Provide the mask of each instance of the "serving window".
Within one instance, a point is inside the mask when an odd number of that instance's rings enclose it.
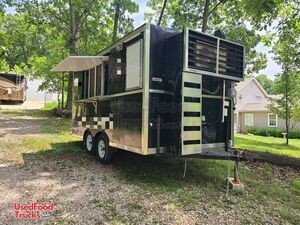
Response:
[[[123,43],[122,45],[117,48],[113,49],[108,53],[104,56],[108,57],[108,60],[97,66],[79,73],[82,75],[80,79],[81,86],[80,90],[81,94],[75,94],[78,95],[77,99],[84,99],[93,97],[97,96],[117,94],[136,89],[142,88],[143,60],[143,41],[140,36],[136,38],[127,43]]]
[[[126,90],[136,89],[142,87],[142,61],[143,63],[142,56],[142,43],[143,43],[141,39],[140,40],[128,46],[127,45],[126,57],[127,61],[126,68]]]

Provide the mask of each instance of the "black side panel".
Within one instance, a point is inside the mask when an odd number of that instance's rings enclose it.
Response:
[[[231,139],[231,118],[231,114],[232,106],[231,108],[232,101],[228,99],[229,94],[229,90],[232,82],[230,81],[212,77],[210,76],[202,76],[202,94],[205,96],[202,96],[202,134],[203,144],[212,143],[219,143],[224,142]],[[229,102],[229,106],[225,106],[224,112],[225,110],[228,114],[224,116],[224,123],[222,122],[223,104],[223,89],[224,81],[225,81],[225,102]]]
[[[108,67],[106,72],[108,73],[108,94],[114,94],[118,93],[125,92],[125,88],[126,70],[126,49],[123,49],[120,51],[113,50],[109,56]]]
[[[168,94],[154,93],[150,93],[150,106],[149,123],[151,124],[149,127],[149,148],[157,148],[157,120],[160,115],[160,147],[166,147],[169,152],[176,153],[178,149],[179,145],[180,135],[180,129],[181,129],[179,121],[177,118],[181,111],[180,104],[174,101],[174,96]]]
[[[229,90],[231,86],[231,81],[226,80],[218,78],[216,78],[211,76],[207,76],[203,75],[202,78],[202,86],[203,84],[202,94],[206,95],[222,97],[223,95],[223,83],[225,80],[225,95],[226,97],[229,96]]]
[[[179,33],[171,37],[166,40],[166,62],[165,66],[166,86],[166,90],[169,91],[176,93],[181,90],[181,81],[183,66],[183,33]]]
[[[95,111],[95,106],[91,103],[85,103],[81,108],[80,104],[74,104],[73,132],[79,134],[87,128],[98,130],[105,130],[105,132],[108,136],[110,141],[116,143],[133,147],[140,148],[142,147],[142,93],[138,93],[130,95],[117,97],[107,100],[102,101],[98,100],[97,103],[97,114]]]
[[[202,142],[203,144],[212,143],[216,143],[225,142],[224,129],[224,125],[222,122],[222,115],[221,113],[223,109],[223,106],[222,99],[204,98],[203,96],[202,101],[202,116],[204,116],[206,121],[202,121]]]
[[[160,134],[160,147],[165,147],[169,153],[175,154],[179,153],[180,143],[180,134],[181,128],[180,124],[181,120],[181,100],[180,93],[181,95],[182,63],[182,33],[177,33],[171,30],[168,30],[154,26],[151,26],[151,43],[150,66],[150,89],[159,90],[164,91],[161,93],[150,93],[149,114],[149,122],[153,125],[149,127],[149,148],[157,148],[157,119],[160,115],[160,125],[161,129]]]
[[[166,39],[176,34],[177,34],[177,32],[173,30],[168,28],[164,28],[153,25],[151,25],[150,38],[150,89],[159,89],[164,90],[165,88],[165,76],[164,78],[165,57],[166,53],[165,52],[165,43]]]

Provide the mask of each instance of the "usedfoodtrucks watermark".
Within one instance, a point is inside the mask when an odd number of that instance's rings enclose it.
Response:
[[[34,202],[33,203],[24,205],[26,204],[15,203],[14,202],[13,207],[15,211],[15,217],[19,219],[43,219],[49,217],[54,208],[54,205],[52,204],[48,204],[44,205]]]

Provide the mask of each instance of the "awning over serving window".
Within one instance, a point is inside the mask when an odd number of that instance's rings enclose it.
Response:
[[[74,72],[88,70],[101,64],[102,64],[103,61],[107,61],[109,57],[105,56],[68,56],[55,66],[51,69],[51,72]]]

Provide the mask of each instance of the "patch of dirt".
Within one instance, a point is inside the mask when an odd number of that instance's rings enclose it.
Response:
[[[1,109],[10,110],[19,110],[24,109],[28,110],[35,109],[40,109],[44,106],[44,102],[30,101],[26,101],[23,103],[5,102],[0,102],[0,107]]]
[[[243,149],[239,149],[237,150],[242,150],[245,154],[246,158],[252,161],[256,161],[267,162],[275,165],[282,166],[287,166],[296,168],[300,168],[300,158],[295,158],[283,155],[278,155],[270,153],[257,152],[249,150]]]
[[[31,150],[23,148],[18,152],[13,151],[14,147],[21,144],[23,140],[25,140],[29,138],[36,139],[42,138],[45,135],[41,133],[42,126],[39,119],[27,115],[21,116],[8,116],[10,117],[4,115],[0,113],[0,162],[4,162],[9,164],[20,163],[20,154],[27,152],[31,152]]]

